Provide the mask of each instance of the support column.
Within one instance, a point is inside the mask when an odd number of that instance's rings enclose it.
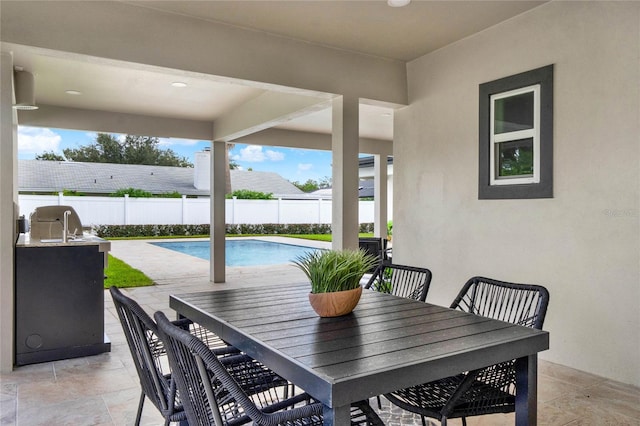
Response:
[[[225,206],[226,175],[225,169],[226,142],[213,142],[212,145],[210,184],[211,191],[210,206],[210,243],[211,247],[210,258],[210,281],[217,283],[222,283],[226,281],[225,260],[226,256],[225,249],[225,233],[226,229]]]
[[[332,245],[332,249],[357,249],[359,224],[358,213],[358,164],[359,142],[359,105],[358,98],[343,96],[334,98],[332,108]]]
[[[12,106],[13,102],[13,59],[11,54],[7,52],[0,52],[0,198],[0,342],[0,372],[5,373],[11,372],[13,367],[14,347],[14,246],[16,235],[16,220],[18,206],[17,183],[17,115]]]
[[[386,239],[387,237],[387,222],[388,218],[387,211],[388,205],[387,201],[388,195],[388,189],[387,156],[376,154],[374,157],[374,236]]]

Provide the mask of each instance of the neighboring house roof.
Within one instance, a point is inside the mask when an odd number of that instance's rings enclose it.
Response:
[[[301,195],[305,193],[286,179],[274,172],[247,171],[237,170],[231,170],[231,185],[233,191],[241,189],[245,189],[267,193],[272,193],[276,196],[283,195]]]
[[[375,167],[374,166],[374,156],[367,156],[365,157],[360,157],[359,160],[359,168]],[[387,164],[389,165],[393,165],[393,156],[388,156],[387,159]]]
[[[359,179],[359,198],[374,198],[374,180],[370,179]],[[332,188],[324,188],[315,191],[309,194],[313,196],[327,198],[331,198],[332,194]]]
[[[18,187],[20,192],[33,192],[42,193],[72,190],[88,194],[108,194],[124,188],[136,188],[156,194],[177,192],[183,195],[208,196],[211,191],[194,188],[194,168],[104,163],[87,163],[62,161],[18,160]],[[276,195],[295,195],[302,194],[301,190],[276,173],[270,172],[247,171],[231,170],[231,185],[233,190],[244,189],[263,192],[270,192]]]
[[[373,179],[361,179],[359,182],[359,198],[373,198],[374,196],[374,188],[375,188]]]
[[[310,194],[314,196],[325,197],[331,197],[332,195],[332,188],[321,188],[323,189],[319,189],[312,192]]]

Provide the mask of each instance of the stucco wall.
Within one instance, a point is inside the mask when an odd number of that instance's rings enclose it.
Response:
[[[475,274],[511,281],[543,284],[550,290],[551,300],[545,327],[551,334],[551,349],[541,354],[541,358],[640,386],[640,229],[639,225],[640,161],[639,89],[640,2],[552,2],[408,64],[410,106],[396,112],[394,159],[395,170],[394,261],[430,267],[434,275],[428,301],[449,304],[463,283]],[[554,199],[522,200],[478,200],[478,84],[550,64],[555,64],[554,101]]]

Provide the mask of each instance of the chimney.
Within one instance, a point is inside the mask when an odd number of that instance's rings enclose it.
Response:
[[[208,147],[201,151],[195,153],[194,170],[194,188],[201,190],[210,190],[210,178],[211,156],[211,149]]]

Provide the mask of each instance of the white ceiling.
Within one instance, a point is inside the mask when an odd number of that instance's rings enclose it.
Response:
[[[272,34],[339,49],[403,61],[409,61],[540,5],[543,1],[414,1],[405,8],[391,8],[383,1],[122,1],[132,5]],[[244,82],[179,71],[139,66],[42,51],[13,45],[14,64],[33,72],[36,78],[36,101],[41,104],[146,115],[211,121],[237,106],[263,93],[263,89],[247,86]],[[361,104],[360,132],[362,137],[393,140],[393,110]],[[331,131],[331,112],[327,109],[280,124],[280,128],[326,133]],[[187,87],[179,88],[170,85],[176,81],[187,83]],[[65,90],[80,90],[81,95],[68,95]]]

